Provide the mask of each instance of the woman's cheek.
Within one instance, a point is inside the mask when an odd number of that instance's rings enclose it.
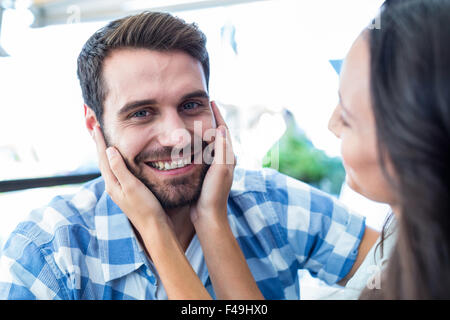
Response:
[[[370,139],[362,139],[360,141],[344,140],[343,138],[341,148],[344,167],[346,171],[346,182],[349,187],[360,194],[374,201],[388,203],[393,203],[392,194],[390,186],[384,176],[379,163],[377,153],[375,148],[375,144],[370,144]],[[362,141],[368,141],[365,143]]]
[[[358,175],[361,160],[360,158],[362,149],[358,148],[356,144],[348,137],[343,136],[342,138],[341,151],[342,155],[343,163],[346,173],[346,182],[350,188],[357,192],[361,193],[361,189],[358,182],[358,178],[357,173]]]

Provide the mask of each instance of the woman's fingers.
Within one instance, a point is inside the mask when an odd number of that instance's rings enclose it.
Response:
[[[113,147],[109,147],[106,151],[109,160],[110,168],[120,184],[120,197],[116,197],[117,204],[124,210],[132,222],[133,221],[139,227],[144,218],[151,214],[154,215],[159,214],[164,215],[164,211],[162,209],[160,204],[151,191],[135,176],[130,172],[119,151]]]
[[[211,109],[212,109],[215,120],[216,120],[217,128],[222,125],[226,127],[228,127],[227,126],[219,110],[215,101],[212,101],[211,104]]]
[[[94,139],[96,143],[99,161],[100,170],[105,181],[105,185],[110,194],[118,193],[116,192],[119,191],[131,190],[135,185],[137,179],[128,169],[121,155],[117,149],[113,147],[107,147],[102,133],[99,127],[97,125],[94,129]]]
[[[211,107],[217,124],[216,135],[215,139],[220,141],[215,142],[214,153],[215,162],[219,164],[236,165],[235,157],[232,146],[231,136],[229,132],[228,128],[223,117],[220,112],[218,107],[215,101],[211,101]]]
[[[216,132],[214,144],[214,157],[213,164],[220,165],[225,163],[226,159],[226,155],[225,151],[226,147],[226,134],[225,127],[221,126],[216,129]]]
[[[93,136],[96,146],[98,156],[98,160],[99,168],[103,177],[105,181],[105,187],[108,193],[113,193],[118,188],[120,188],[120,184],[110,167],[106,152],[107,147],[102,133],[98,126],[94,126],[93,131]]]
[[[231,140],[229,132],[225,126],[222,125],[217,128],[216,133],[215,143],[214,150],[214,159],[213,164],[226,165],[230,165],[235,166],[235,158],[234,153],[232,147]]]
[[[106,148],[106,153],[109,161],[109,165],[111,170],[118,182],[124,192],[128,190],[132,191],[136,186],[138,179],[130,172],[125,163],[120,153],[117,149],[113,147]]]

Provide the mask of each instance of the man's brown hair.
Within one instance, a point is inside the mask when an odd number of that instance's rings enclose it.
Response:
[[[93,34],[84,45],[79,55],[77,72],[85,104],[93,110],[99,122],[103,127],[103,105],[107,92],[102,74],[103,61],[113,50],[123,48],[141,48],[158,51],[183,51],[199,61],[202,65],[207,86],[209,81],[209,57],[206,48],[206,37],[195,24],[189,24],[182,20],[167,13],[153,12],[145,12],[130,16],[113,21]]]

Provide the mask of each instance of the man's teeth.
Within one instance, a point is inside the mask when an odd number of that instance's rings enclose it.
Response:
[[[153,167],[159,170],[170,170],[183,167],[191,163],[191,161],[188,157],[187,159],[182,159],[174,161],[168,162],[159,161],[155,162],[150,162],[149,164]]]

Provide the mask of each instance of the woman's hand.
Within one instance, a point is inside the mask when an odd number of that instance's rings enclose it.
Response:
[[[212,101],[211,105],[217,124],[214,148],[215,153],[213,162],[206,175],[203,184],[201,194],[196,204],[191,206],[191,219],[202,247],[211,280],[218,299],[264,299],[249,269],[244,256],[237,242],[228,222],[227,209],[227,202],[233,179],[233,175],[236,161],[232,148],[230,135],[226,125],[215,103]]]
[[[191,215],[191,219],[194,225],[202,222],[206,219],[220,219],[222,222],[227,219],[227,202],[230,189],[232,184],[234,169],[236,164],[236,160],[233,151],[229,132],[225,122],[219,111],[215,102],[211,102],[211,106],[217,125],[215,137],[214,143],[214,159],[204,179],[200,196],[197,202],[191,206],[190,211]]]
[[[118,150],[113,147],[107,148],[103,135],[99,127],[95,126],[93,130],[93,136],[96,143],[100,170],[105,182],[105,190],[116,204],[117,204],[128,217],[136,229],[141,233],[145,225],[151,220],[157,219],[158,221],[171,223],[159,202],[150,190],[128,170],[122,157]]]

